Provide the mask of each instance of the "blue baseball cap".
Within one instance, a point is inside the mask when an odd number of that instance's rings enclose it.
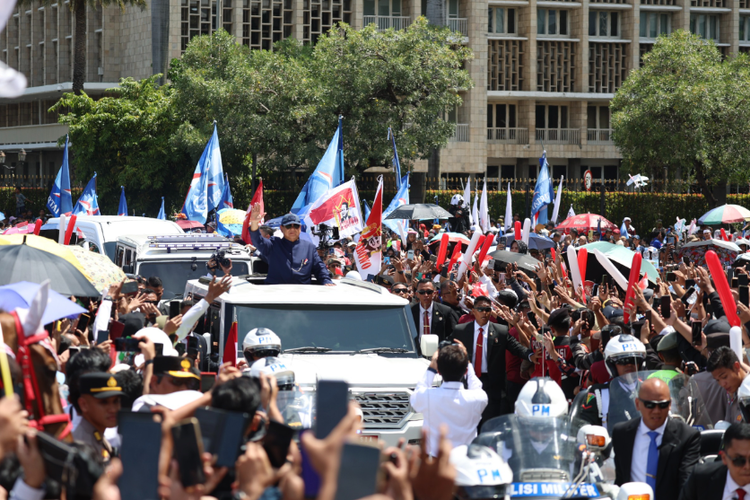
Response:
[[[283,216],[281,223],[282,226],[292,225],[291,224],[301,225],[301,223],[299,217],[295,214],[290,213]]]

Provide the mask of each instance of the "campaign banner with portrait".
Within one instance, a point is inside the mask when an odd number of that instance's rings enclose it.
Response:
[[[359,274],[362,278],[366,280],[371,276],[375,276],[380,272],[382,260],[382,195],[383,185],[382,176],[379,179],[377,193],[364,229],[355,249],[355,260]]]
[[[315,246],[319,241],[319,237],[313,234],[312,230],[313,226],[324,224],[329,227],[339,227],[339,239],[350,238],[363,230],[363,217],[361,213],[359,198],[355,182],[353,179],[327,192],[315,202],[311,206],[304,218],[305,224]]]

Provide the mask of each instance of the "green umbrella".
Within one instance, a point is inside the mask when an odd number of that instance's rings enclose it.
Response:
[[[602,275],[607,273],[593,254],[593,250],[597,249],[603,254],[622,272],[623,276],[627,279],[629,275],[632,262],[635,252],[623,246],[601,241],[588,244],[580,248],[586,248],[589,254],[587,261],[586,275],[586,279],[596,282],[600,281]],[[649,281],[655,284],[656,280],[659,276],[658,272],[651,262],[643,259],[641,265],[641,275],[646,274]]]

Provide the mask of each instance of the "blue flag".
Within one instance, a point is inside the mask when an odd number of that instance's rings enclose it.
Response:
[[[408,220],[385,220],[388,215],[398,208],[403,205],[409,204],[409,174],[407,173],[400,181],[399,183],[401,187],[387,208],[383,211],[382,220],[382,224],[401,236],[403,242],[405,243],[408,226]]]
[[[537,224],[547,224],[548,220],[547,207],[554,200],[554,191],[552,181],[549,172],[549,167],[546,158],[546,151],[544,151],[542,156],[539,161],[540,167],[534,192],[531,207],[531,214],[532,218],[538,214]]]
[[[306,208],[327,192],[343,183],[344,179],[343,146],[342,119],[340,116],[337,130],[330,143],[325,153],[315,170],[308,179],[291,208],[291,212],[301,216],[307,211]]]
[[[205,224],[209,211],[219,208],[224,185],[224,177],[216,123],[214,123],[214,130],[211,138],[207,144],[196,166],[188,193],[182,211],[186,215],[188,220],[193,220]]]
[[[630,237],[628,231],[628,226],[623,219],[623,222],[621,226],[620,231],[621,236],[626,236],[624,237],[629,238]]]
[[[229,185],[228,174],[225,179],[224,190],[223,189],[221,200],[216,210],[220,210],[226,208],[234,208],[233,203],[233,198],[231,194],[230,183]]]
[[[97,175],[95,171],[94,175],[84,189],[75,206],[72,211],[72,214],[77,215],[101,215],[99,210],[98,199],[96,191],[96,179]]]
[[[161,197],[161,206],[159,212],[157,216],[157,219],[164,220],[166,220],[164,202],[164,197]]]
[[[371,210],[368,204],[367,204],[366,200],[363,199],[364,215],[364,219],[366,222],[369,218],[369,217]]]
[[[46,206],[55,217],[59,217],[61,214],[68,214],[72,212],[73,208],[70,184],[68,156],[68,151],[69,141],[66,135],[66,140],[62,165],[58,172]]]
[[[121,193],[118,210],[118,216],[126,216],[128,215],[128,211],[126,199],[125,197],[124,186],[121,186]]]
[[[397,190],[401,190],[402,183],[400,163],[399,159],[394,134],[389,126],[388,131],[389,137],[391,138],[394,155],[393,161],[394,172],[396,176]]]

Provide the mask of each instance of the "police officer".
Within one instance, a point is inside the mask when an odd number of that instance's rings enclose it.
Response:
[[[74,440],[87,444],[93,447],[104,461],[108,461],[112,452],[112,447],[104,436],[105,429],[117,426],[117,415],[120,409],[120,399],[124,394],[113,375],[108,373],[92,372],[81,376],[78,383],[81,396],[76,403],[76,410],[82,415],[82,420],[73,433]]]
[[[513,480],[513,473],[508,465],[492,448],[477,444],[470,444],[469,446],[463,445],[457,447],[452,450],[450,456],[450,463],[455,467],[456,473],[454,498],[458,500],[479,500],[505,498]]]
[[[169,394],[185,390],[198,390],[200,386],[200,373],[194,366],[194,361],[190,358],[174,356],[158,356],[154,358],[153,367],[153,375],[150,382],[150,394]]]
[[[248,370],[259,359],[272,356],[275,357],[279,355],[281,351],[281,340],[273,331],[267,328],[262,327],[250,330],[245,336],[242,344],[243,348],[243,353],[248,365]]]

